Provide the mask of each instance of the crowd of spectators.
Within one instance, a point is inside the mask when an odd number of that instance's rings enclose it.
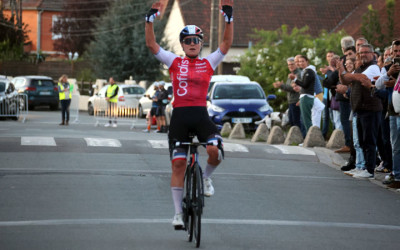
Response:
[[[289,72],[288,77],[285,83],[281,81],[275,82],[273,86],[287,92],[287,98],[289,106],[289,122],[291,126],[299,126],[304,137],[311,126],[320,127],[323,136],[327,139],[330,126],[334,129],[342,130],[345,138],[345,146],[335,152],[340,153],[351,153],[346,165],[341,168],[345,174],[361,179],[374,178],[376,172],[386,173],[383,183],[390,188],[400,189],[400,117],[399,113],[400,79],[400,40],[396,40],[381,53],[375,51],[365,38],[359,38],[355,40],[349,36],[341,38],[342,55],[337,55],[332,51],[326,51],[326,59],[329,65],[319,69],[321,75],[317,73],[316,69],[303,54],[286,59]]]

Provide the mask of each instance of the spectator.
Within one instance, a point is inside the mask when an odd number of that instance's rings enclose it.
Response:
[[[376,145],[380,122],[380,117],[382,109],[382,102],[376,97],[371,95],[371,90],[362,85],[371,84],[375,77],[380,75],[380,70],[375,61],[374,60],[373,49],[372,45],[365,44],[360,46],[359,53],[361,61],[361,66],[355,70],[355,74],[347,73],[344,68],[344,67],[340,61],[336,60],[336,66],[339,70],[339,74],[343,84],[347,85],[351,85],[351,106],[353,111],[357,113],[357,121],[359,128],[359,138],[360,144],[363,149],[366,162],[366,170],[355,174],[352,177],[365,179],[374,177],[374,170],[376,163]]]
[[[153,117],[155,117],[157,109],[157,105],[158,106],[156,97],[158,93],[158,87],[159,83],[154,81],[153,86],[155,92],[153,96],[146,95],[151,101],[152,99],[152,106],[148,113],[146,117],[147,119],[147,128],[142,132],[146,132],[149,133],[151,129],[151,126],[153,122]],[[157,125],[159,125],[158,123]]]
[[[356,153],[355,160],[354,168],[352,169],[351,170],[349,166],[344,166],[342,170],[345,171],[344,173],[351,176],[364,170],[365,170],[365,161],[364,154],[359,142],[357,123],[357,116],[356,112],[353,112],[352,119],[352,131],[353,145]],[[355,58],[351,58],[349,57],[346,61],[345,65],[345,69],[348,73],[349,72],[353,73],[355,69]],[[345,97],[348,93],[344,93]]]
[[[68,76],[64,74],[59,79],[58,86],[59,98],[61,105],[62,122],[58,125],[69,125],[69,121],[70,115],[69,109],[71,101],[73,88],[73,85],[70,85],[67,80],[68,80]]]
[[[118,99],[118,94],[119,88],[117,84],[115,84],[113,77],[109,77],[109,84],[110,84],[107,89],[106,94],[107,107],[109,118],[109,123],[105,123],[105,127],[113,126],[111,127],[117,127],[117,119]]]
[[[331,109],[334,127],[336,129],[343,130],[340,120],[339,102],[336,99],[336,87],[338,83],[339,78],[335,66],[332,62],[335,62],[336,59],[339,59],[339,56],[335,55],[335,56],[331,58],[330,65],[326,73],[326,77],[323,82],[325,88],[329,90],[331,98],[329,104]]]
[[[300,96],[300,102],[301,118],[305,128],[306,134],[311,126],[312,126],[311,111],[314,104],[314,97],[315,75],[314,70],[309,67],[309,61],[307,57],[302,55],[303,56],[299,56],[299,61],[298,61],[300,68],[304,68],[301,74],[301,79],[298,79],[294,74],[290,74],[289,78],[293,79],[292,86],[294,89],[297,85],[301,87]]]
[[[400,188],[400,118],[399,114],[394,110],[392,96],[394,86],[397,80],[395,79],[399,79],[400,66],[397,62],[400,58],[400,40],[396,40],[392,42],[391,51],[391,57],[394,58],[392,63],[382,68],[381,75],[376,82],[376,89],[386,89],[388,98],[388,111],[390,126],[390,134],[392,150],[392,168],[393,172],[383,183],[388,185],[388,187],[395,188]]]
[[[324,110],[322,113],[322,133],[325,139],[326,138],[327,138],[328,131],[330,122],[331,112],[332,111],[330,107],[332,98],[332,96],[329,89],[325,87],[324,86],[324,91],[323,102],[325,106]],[[323,67],[325,68],[320,68],[320,71],[324,76],[326,79],[326,74],[329,69],[333,72],[332,68],[331,63],[330,65],[331,60],[335,54],[333,51],[328,51],[326,54],[326,59],[328,63],[328,66]]]
[[[165,108],[168,102],[168,92],[164,87],[165,83],[166,82],[163,81],[159,82],[159,91],[157,97],[157,106],[156,117],[158,118],[160,123],[161,129],[155,132],[163,133],[167,133],[168,131],[168,129],[166,125],[165,112]]]
[[[287,92],[287,97],[289,108],[289,122],[291,126],[297,126],[301,129],[300,120],[300,109],[298,105],[297,107],[297,101],[298,103],[300,94],[293,89],[291,85],[291,81],[292,81],[288,75],[288,78],[285,84],[281,81],[274,82],[273,84],[274,88],[279,88]],[[298,79],[301,75],[301,71],[297,66],[293,57],[291,57],[287,59],[287,64],[290,74],[295,74]]]
[[[356,153],[354,147],[354,145],[351,133],[352,133],[352,127],[350,123],[350,114],[351,112],[350,99],[346,96],[341,93],[337,93],[336,95],[336,99],[339,103],[340,119],[342,126],[345,138],[345,146],[334,152],[341,153],[345,153],[350,152],[352,157],[355,158]],[[344,58],[355,58],[356,54],[355,47],[353,46],[347,47],[349,48],[344,49]]]

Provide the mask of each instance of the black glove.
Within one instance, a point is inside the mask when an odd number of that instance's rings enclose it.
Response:
[[[153,22],[156,17],[160,15],[160,13],[158,9],[155,9],[151,8],[148,13],[147,13],[145,18],[146,22]]]
[[[224,16],[225,18],[225,22],[230,23],[232,20],[233,22],[233,7],[228,5],[223,5],[222,8],[221,12]]]

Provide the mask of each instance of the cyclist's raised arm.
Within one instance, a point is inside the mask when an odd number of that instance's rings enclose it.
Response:
[[[224,32],[223,39],[219,47],[221,51],[224,55],[227,54],[227,53],[231,46],[233,42],[233,0],[221,0],[221,5],[220,3],[221,9],[221,13],[224,15],[225,19],[225,27]]]
[[[160,2],[155,2],[157,3],[154,3],[149,11],[146,15],[145,32],[146,45],[153,54],[155,54],[159,51],[160,47],[157,43],[156,41],[153,24],[155,18],[160,15],[160,12],[162,5]]]

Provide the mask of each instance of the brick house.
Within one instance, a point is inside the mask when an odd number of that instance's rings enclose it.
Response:
[[[63,53],[54,50],[53,41],[58,37],[50,31],[53,26],[53,23],[57,20],[57,16],[60,16],[63,11],[64,0],[23,0],[22,5],[22,21],[24,24],[28,24],[27,31],[28,39],[27,41],[29,45],[25,47],[25,52],[36,53],[40,51],[45,54],[54,55],[62,54]],[[10,8],[9,1],[2,1],[4,5],[4,9],[3,12],[5,16],[10,16],[11,12]]]

